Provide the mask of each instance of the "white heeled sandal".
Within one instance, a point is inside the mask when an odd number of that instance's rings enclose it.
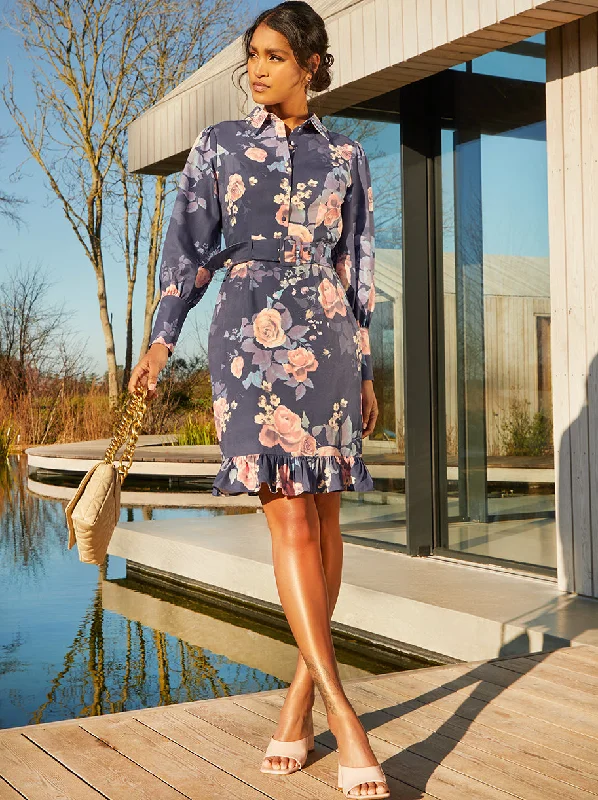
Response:
[[[373,795],[364,795],[350,794],[351,790],[363,783],[374,782],[382,782],[386,783],[386,778],[380,764],[363,767],[356,767],[342,766],[339,761],[338,766],[338,788],[342,790],[345,797],[351,798],[370,797],[379,800],[390,797],[390,791]]]
[[[301,769],[305,765],[308,756],[308,752],[314,750],[314,733],[312,732],[307,736],[299,740],[287,741],[282,741],[271,738],[270,742],[263,758],[267,758],[276,756],[290,758],[294,759],[297,765],[283,769],[265,768],[262,766],[260,770],[262,773],[280,775],[289,775]]]

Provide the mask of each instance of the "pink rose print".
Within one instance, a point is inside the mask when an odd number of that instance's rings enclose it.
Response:
[[[352,155],[353,149],[353,145],[347,143],[344,144],[340,145],[338,149],[341,157],[350,162]]]
[[[218,440],[220,441],[224,416],[228,408],[228,401],[223,397],[219,397],[213,404],[215,426],[216,428]]]
[[[240,456],[233,459],[237,469],[237,478],[248,490],[256,490],[258,487],[258,468],[257,459],[246,456]]]
[[[157,336],[152,343],[158,342],[163,344],[167,346],[170,351],[173,352],[174,350],[174,343],[167,343],[162,336]]]
[[[289,222],[288,229],[288,236],[295,236],[299,237],[303,241],[313,241],[313,235],[307,227],[303,225],[296,223]]]
[[[276,220],[279,224],[284,226],[288,226],[289,222],[289,205],[283,203],[279,208],[276,214]]]
[[[318,286],[319,301],[322,306],[327,317],[332,318],[337,312],[342,316],[346,316],[346,307],[341,293],[342,289],[331,282],[328,278],[324,278]]]
[[[253,260],[245,262],[241,262],[233,266],[231,270],[230,276],[231,278],[236,277],[245,278],[247,275],[247,268],[253,264]]]
[[[374,310],[376,301],[376,297],[375,286],[372,284],[368,300],[367,308],[370,312]]]
[[[259,128],[262,124],[266,117],[268,113],[266,109],[262,108],[251,118],[251,123],[254,127]]]
[[[240,174],[236,173],[230,175],[227,190],[227,196],[232,202],[236,202],[245,192],[245,185]]]
[[[321,456],[335,456],[340,457],[340,451],[337,447],[331,446],[322,446],[317,448],[316,455]]]
[[[346,253],[338,258],[335,265],[335,270],[345,290],[349,287],[351,280],[351,268],[352,264],[350,254]]]
[[[316,439],[312,435],[306,434],[303,439],[301,443],[301,455],[308,456],[312,456],[316,454],[317,446]]]
[[[279,466],[278,470],[279,480],[277,486],[279,482],[283,493],[289,496],[294,496],[300,494],[304,491],[303,483],[293,481],[290,476],[290,467],[285,464]]]
[[[162,291],[161,296],[172,295],[176,296],[180,296],[180,292],[179,291],[175,285],[171,283],[166,289]]]
[[[267,156],[267,152],[261,148],[255,147],[250,147],[245,151],[245,155],[252,160],[259,162],[264,162]]]
[[[231,372],[235,377],[240,378],[243,370],[244,364],[244,358],[241,356],[236,356],[231,363]]]
[[[341,215],[341,209],[342,201],[339,195],[331,192],[325,204],[320,202],[315,222],[316,227],[317,226],[323,223],[328,227],[332,227],[339,219]]]
[[[212,276],[212,272],[204,267],[199,267],[196,275],[195,282],[195,286],[198,288],[206,284],[211,280]]]
[[[305,434],[301,426],[301,418],[295,413],[287,407],[283,405],[279,405],[274,412],[272,418],[272,423],[265,423],[262,428],[258,437],[261,444],[267,447],[273,447],[278,444],[286,451],[294,455],[300,454],[303,439]]]
[[[369,336],[369,332],[368,328],[360,327],[359,332],[361,340],[361,350],[364,355],[370,355],[371,353]]]
[[[308,372],[314,371],[318,366],[318,362],[312,352],[303,347],[299,347],[288,352],[289,363],[283,365],[286,372],[293,377],[299,382],[305,381],[308,376]]]
[[[284,343],[286,339],[286,334],[282,327],[281,316],[278,310],[274,309],[264,309],[256,315],[253,324],[254,336],[259,343],[266,347],[278,347]]]

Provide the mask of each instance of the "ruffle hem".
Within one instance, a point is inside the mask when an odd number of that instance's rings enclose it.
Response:
[[[286,496],[294,496],[304,493],[318,493],[340,491],[366,492],[374,489],[373,480],[361,456],[294,456],[278,454],[263,453],[228,457],[223,455],[221,466],[213,482],[212,495],[236,495],[241,494],[258,495],[261,482],[267,483],[272,493],[276,493],[280,488]]]

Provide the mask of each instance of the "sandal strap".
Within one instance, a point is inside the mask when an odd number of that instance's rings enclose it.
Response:
[[[282,741],[272,738],[266,750],[264,757],[277,756],[291,758],[300,763],[305,762],[307,756],[309,735],[303,739],[292,741]]]
[[[370,782],[387,782],[384,773],[380,765],[374,765],[363,767],[351,767],[341,765],[342,771],[343,792],[346,794],[360,784]]]

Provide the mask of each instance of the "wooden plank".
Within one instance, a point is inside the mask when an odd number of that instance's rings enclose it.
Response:
[[[371,63],[368,59],[372,58],[376,69],[380,66],[386,66],[388,62],[380,60],[380,54],[377,49],[376,5],[376,3],[370,2],[362,11],[363,41],[363,46],[364,54],[367,54],[368,62],[367,70],[364,67],[364,74],[371,73]]]
[[[201,756],[220,769],[230,772],[233,765],[235,777],[269,797],[274,797],[278,800],[294,800],[298,798],[313,798],[315,790],[323,800],[332,800],[338,797],[334,782],[336,764],[334,759],[317,759],[313,765],[314,755],[310,754],[306,767],[291,776],[273,776],[261,773],[259,767],[273,729],[271,723],[263,727],[263,732],[255,744],[247,742],[246,732],[235,723],[236,708],[232,713],[227,697],[225,711],[223,700],[218,700],[210,711],[202,711],[205,717],[179,710],[175,705],[162,709],[154,709],[152,714],[144,717],[144,723],[160,734],[176,741],[191,752]],[[218,724],[221,720],[232,720],[225,728]],[[318,755],[326,754],[327,750],[319,746]]]
[[[397,695],[396,708],[408,710],[410,703],[441,709],[466,720],[475,721],[487,727],[501,731],[511,736],[538,743],[551,748],[567,757],[574,757],[598,768],[598,751],[593,740],[584,736],[580,736],[578,732],[528,714],[525,704],[520,703],[515,707],[499,703],[496,698],[491,703],[486,699],[481,699],[470,689],[450,689],[444,686],[432,686],[410,674],[409,677],[403,674],[400,681],[396,680],[387,684]],[[385,683],[381,681],[375,684],[376,693]]]
[[[216,767],[200,753],[193,753],[166,734],[157,732],[145,723],[132,717],[118,718],[108,716],[82,721],[82,727],[124,756],[192,800],[220,800],[224,791],[236,798],[255,800],[265,796],[260,792],[228,773],[234,769],[234,761],[229,764],[228,771]]]
[[[535,679],[552,684],[577,689],[581,692],[585,692],[594,696],[598,690],[598,675],[591,675],[573,668],[564,668],[554,663],[523,658],[504,662],[495,662],[494,666],[523,675],[531,673]],[[545,686],[545,691],[550,694],[554,691],[554,687]]]
[[[480,13],[478,0],[470,0],[470,2],[464,2],[463,7],[463,21],[464,33],[467,34],[476,31],[480,28]]]
[[[180,800],[180,794],[157,778],[115,751],[86,731],[77,726],[65,727],[55,730],[49,725],[31,726],[26,736],[89,785],[112,800],[131,800],[132,795],[137,800]]]
[[[417,10],[418,0],[404,0],[401,4],[402,8],[402,24],[403,46],[403,59],[406,60],[415,56],[421,52],[418,41],[419,26],[418,25]]]
[[[327,22],[327,28],[329,40],[329,50],[334,56],[334,63],[332,69],[332,81],[330,90],[335,89],[341,85],[340,72],[340,55],[342,48],[339,35],[339,25],[338,18],[336,18]]]
[[[23,796],[13,789],[10,785],[0,778],[0,800],[21,800]]]
[[[536,772],[584,791],[592,791],[598,778],[598,767],[583,761],[570,754],[564,755],[546,745],[519,737],[515,731],[504,732],[481,723],[475,719],[471,720],[454,715],[452,709],[442,709],[438,705],[420,704],[414,700],[403,701],[394,692],[378,684],[355,684],[349,689],[352,703],[354,698],[373,708],[379,708],[379,703],[385,703],[385,711],[422,728],[432,734],[441,734],[482,752],[487,752],[508,762],[518,764]],[[274,706],[275,698],[269,698],[269,704]]]
[[[533,688],[519,689],[516,684],[510,685],[508,689],[490,681],[499,679],[493,674],[489,680],[482,677],[485,667],[480,667],[473,671],[472,675],[460,676],[448,681],[443,691],[474,699],[519,713],[524,709],[528,716],[550,723],[555,726],[555,735],[560,735],[560,729],[567,729],[591,737],[598,737],[598,716],[584,711],[584,705],[573,694],[571,689],[566,693],[572,695],[569,703],[556,702],[543,696]],[[410,680],[428,687],[428,691],[433,692],[437,687],[429,676],[422,674]]]
[[[479,17],[480,27],[483,28],[494,23],[498,22],[497,0],[478,0],[479,10]]]
[[[417,43],[419,52],[424,53],[433,49],[432,4],[432,0],[417,0],[416,12],[417,24]]]
[[[400,64],[404,59],[403,25],[402,12],[402,5],[393,0],[389,0],[388,11],[389,51],[389,65]]]
[[[369,59],[366,67],[365,53],[369,52],[369,48],[366,49],[364,41],[364,14],[362,5],[356,5],[351,11],[349,16],[351,35],[351,62],[353,80],[360,79],[367,75],[370,70],[370,66]]]
[[[464,742],[445,735],[442,727],[430,730],[428,738],[423,738],[421,728],[413,723],[410,714],[390,721],[370,731],[370,735],[380,737],[394,745],[398,749],[415,754],[455,771],[471,781],[477,780],[497,790],[528,800],[561,800],[565,791],[568,800],[593,800],[593,795],[588,791],[571,786],[522,764],[508,761],[487,751],[482,753]],[[365,705],[358,699],[359,685],[352,690],[351,701],[357,713],[369,719],[372,713],[369,705]],[[470,796],[478,796],[474,786],[469,786]]]
[[[527,658],[534,661],[539,661],[556,665],[562,668],[572,670],[593,676],[598,676],[598,657],[593,648],[588,648],[585,646],[573,646],[557,650],[547,654],[530,654]]]
[[[458,39],[463,36],[464,31],[463,14],[463,0],[446,0],[447,4],[447,18],[448,40],[450,41]]]
[[[480,780],[433,762],[404,748],[399,758],[396,754],[398,748],[390,744],[386,737],[389,727],[395,723],[387,714],[381,712],[368,716],[368,728],[377,722],[384,725],[384,738],[380,738],[381,732],[377,731],[375,735],[370,732],[370,744],[376,756],[384,766],[384,770],[393,799],[399,790],[406,792],[413,798],[432,795],[440,800],[462,800],[465,792],[469,792],[479,800],[506,800],[511,797]],[[272,722],[261,715],[238,705],[238,712],[234,717],[230,714],[210,715],[203,709],[201,713],[203,719],[230,733],[234,731],[241,732],[246,741],[261,740],[272,728]],[[428,795],[412,794],[413,789],[430,792]],[[328,733],[327,738],[332,747],[333,739]],[[318,762],[309,771],[313,774]],[[403,787],[396,785],[402,780]],[[318,778],[323,779],[319,773]]]
[[[557,572],[558,588],[562,591],[574,591],[572,505],[570,470],[571,453],[569,437],[565,435],[570,420],[568,385],[568,346],[567,256],[565,224],[564,151],[562,62],[562,29],[547,33],[547,81],[546,88],[547,122],[548,194],[551,297],[551,346],[553,401],[553,430],[555,461],[555,490],[558,500],[556,504],[557,556]]]
[[[511,17],[515,14],[515,7],[514,0],[497,0],[497,15],[499,20],[502,20]]]
[[[354,80],[354,75],[351,60],[352,55],[350,15],[344,14],[338,18],[339,39],[341,44],[340,50],[338,54],[339,74],[341,85],[347,84]]]
[[[589,467],[587,479],[589,507],[591,563],[589,567],[591,572],[591,596],[598,597],[598,543],[595,538],[598,525],[598,363],[598,233],[596,223],[596,211],[598,207],[598,14],[593,14],[580,21],[581,113],[582,170],[583,178],[584,264],[585,320],[587,364],[584,371],[587,393],[585,398],[588,427],[588,463]]]
[[[571,449],[572,506],[573,514],[575,591],[584,594],[592,594],[592,554],[589,494],[589,466],[588,456],[589,436],[587,415],[584,411],[586,392],[585,379],[587,360],[585,341],[585,321],[583,225],[583,211],[581,202],[583,189],[581,154],[581,93],[579,39],[579,22],[563,27],[563,110],[564,132],[565,218],[566,233],[569,358],[569,399],[570,407],[569,426],[565,434],[569,437]]]
[[[431,0],[432,34],[433,47],[436,47],[446,42],[448,37],[447,18],[447,9],[446,0]]]
[[[78,800],[98,800],[98,793],[47,753],[35,745],[24,735],[8,730],[0,734],[0,775],[29,800],[48,800],[52,798],[72,797]]]
[[[378,69],[380,69],[391,63],[390,54],[389,29],[389,0],[377,0],[374,4],[376,35],[376,61]]]

